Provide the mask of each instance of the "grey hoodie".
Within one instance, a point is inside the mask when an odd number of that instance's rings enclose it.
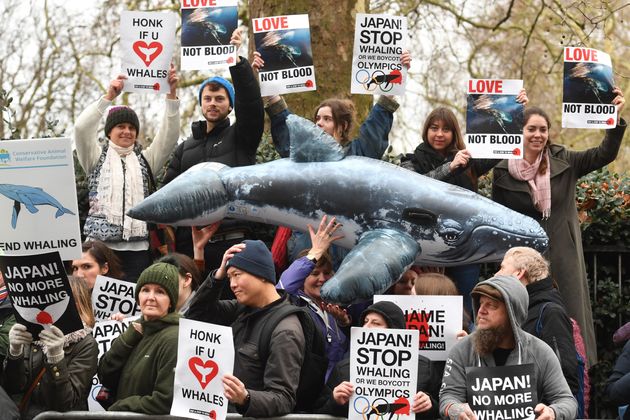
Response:
[[[521,329],[520,325],[526,320],[529,300],[527,290],[514,276],[497,276],[479,283],[489,285],[500,291],[504,299],[510,322],[515,336],[516,346],[507,358],[506,365],[533,364],[536,378],[538,401],[547,405],[553,409],[558,420],[567,419],[575,419],[577,415],[577,404],[563,375],[559,361],[551,348],[541,340]],[[472,334],[457,342],[450,352],[447,359],[439,398],[441,417],[446,418],[445,409],[453,403],[467,402],[466,374],[465,367],[483,366],[492,367],[496,366],[493,355],[479,356],[474,349]],[[479,297],[473,294],[473,306],[475,315],[479,308]]]

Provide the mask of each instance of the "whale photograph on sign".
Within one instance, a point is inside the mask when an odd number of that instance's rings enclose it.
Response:
[[[544,252],[548,245],[547,235],[536,221],[468,190],[432,179],[386,162],[364,157],[345,157],[342,148],[329,136],[311,122],[292,114],[286,119],[292,141],[290,157],[262,164],[232,168],[216,163],[202,163],[193,167],[128,211],[129,216],[143,221],[183,226],[204,226],[228,217],[285,226],[305,232],[308,224],[316,226],[324,214],[335,217],[342,226],[338,232],[345,237],[335,243],[351,250],[335,274],[322,288],[322,299],[328,302],[343,304],[364,301],[384,291],[399,279],[406,269],[413,264],[444,266],[500,261],[507,250],[514,246],[528,246]]]

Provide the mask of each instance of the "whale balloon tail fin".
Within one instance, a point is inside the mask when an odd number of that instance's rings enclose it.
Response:
[[[326,282],[321,289],[321,297],[326,302],[344,305],[370,300],[376,294],[382,293],[398,280],[402,275],[413,263],[420,250],[418,243],[411,237],[405,233],[389,229],[377,229],[366,233],[360,237],[358,243],[345,258],[335,275]]]
[[[207,162],[198,164],[188,170],[129,210],[126,214],[135,219],[156,223],[178,226],[199,226],[213,223],[223,219],[226,215],[229,198],[221,177],[220,172],[227,166],[214,163]]]

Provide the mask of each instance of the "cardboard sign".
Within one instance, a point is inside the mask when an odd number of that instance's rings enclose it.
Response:
[[[131,317],[120,321],[116,321],[110,320],[97,322],[94,327],[92,333],[94,338],[98,344],[98,357],[99,363],[103,356],[111,347],[112,342],[128,328],[133,320],[137,319],[137,317]],[[96,374],[92,379],[92,386],[88,398],[88,407],[89,411],[105,411],[103,407],[96,401],[96,397],[102,387]]]
[[[255,45],[265,63],[264,67],[260,70],[259,75],[262,96],[291,93],[316,90],[315,75],[313,63],[308,15],[299,15],[277,16],[252,19]]]
[[[176,16],[172,13],[152,12],[122,11],[121,16],[121,27],[122,73],[128,77],[124,84],[124,91],[137,92],[170,93],[170,88],[168,81],[168,73],[173,54],[175,39]]]
[[[372,416],[397,415],[399,419],[414,419],[415,415],[411,410],[412,399],[416,392],[417,384],[418,355],[417,351],[418,331],[406,330],[371,328],[361,328],[353,327],[351,331],[350,362],[350,381],[354,386],[354,392],[349,402],[348,419],[363,420]]]
[[[83,327],[63,264],[58,252],[26,256],[0,256],[0,267],[15,314],[17,322],[26,326],[36,340],[42,329],[49,329],[53,324],[66,334],[82,329]]]
[[[534,409],[538,402],[535,377],[533,364],[518,365],[497,367],[466,367],[467,401],[479,420],[490,419],[505,419],[522,420],[535,418]]]
[[[170,415],[192,418],[220,420],[227,417],[228,400],[223,393],[222,377],[227,373],[232,374],[234,362],[234,350],[232,328],[191,320],[181,319],[179,326],[178,359],[175,372],[174,395]]]
[[[404,95],[407,78],[407,68],[401,64],[401,56],[406,46],[407,40],[407,21],[406,17],[357,13],[356,18],[352,68],[351,93],[364,94],[377,94]]]
[[[523,118],[524,106],[515,100],[523,86],[523,80],[495,79],[491,80],[481,79],[470,79],[467,85],[466,147],[474,158],[501,159],[523,159]]]
[[[230,43],[231,36],[238,25],[238,15],[237,0],[209,0],[205,1],[193,0],[182,0],[181,5],[182,26],[181,35],[181,65],[183,70],[201,70],[224,66],[230,66],[236,64],[236,47]]]
[[[114,279],[106,276],[98,275],[92,293],[92,304],[96,321],[100,321],[109,320],[112,315],[116,313],[121,313],[125,316],[140,316],[140,309],[135,299],[135,283]]]
[[[55,251],[59,251],[63,260],[79,259],[82,253],[71,141],[67,138],[2,141],[0,145],[0,228],[0,253],[7,255],[27,255]]]
[[[374,302],[387,301],[393,302],[402,309],[405,315],[407,329],[419,331],[419,354],[431,360],[441,361],[446,359],[449,352],[457,341],[456,334],[462,329],[463,309],[462,296],[378,295],[374,295]]]
[[[573,128],[585,128],[608,129],[616,127],[617,121],[617,107],[611,103],[615,96],[612,91],[615,85],[613,78],[613,71],[610,56],[602,51],[580,47],[565,47],[564,54],[563,101],[562,127]]]

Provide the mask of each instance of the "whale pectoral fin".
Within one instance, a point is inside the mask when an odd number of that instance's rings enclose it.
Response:
[[[295,162],[322,162],[339,161],[345,157],[345,153],[343,149],[334,138],[326,133],[312,122],[296,115],[290,114],[287,118],[287,124],[290,140],[290,159]]]
[[[12,228],[15,229],[17,224],[17,220],[19,213],[21,209],[21,205],[19,201],[14,201],[11,224]]]
[[[322,286],[321,293],[322,299],[327,302],[345,305],[369,300],[376,294],[382,293],[395,283],[415,260],[420,248],[417,242],[406,233],[391,229],[381,229],[370,231],[361,236],[358,243],[345,258],[335,275]]]
[[[39,210],[35,205],[31,199],[27,194],[18,194],[18,197],[22,203],[23,204],[24,204],[28,211],[33,214],[38,212]]]

